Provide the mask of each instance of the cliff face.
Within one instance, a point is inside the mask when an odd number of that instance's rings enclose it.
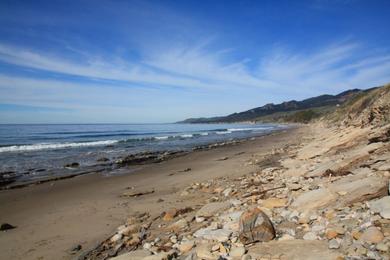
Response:
[[[354,98],[349,101],[341,108],[335,112],[335,119],[338,119],[341,115],[341,123],[345,125],[351,125],[364,127],[367,126],[383,126],[390,123],[390,84],[386,85],[386,86],[372,90],[372,91],[361,93]]]

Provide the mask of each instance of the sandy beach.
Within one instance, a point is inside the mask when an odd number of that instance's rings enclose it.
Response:
[[[18,226],[14,229],[0,233],[0,250],[2,259],[31,259],[73,259],[91,249],[115,231],[116,227],[124,223],[128,216],[137,212],[147,212],[152,215],[159,215],[168,208],[175,207],[189,207],[201,204],[206,195],[192,196],[184,198],[180,196],[181,190],[192,183],[205,181],[218,177],[233,178],[248,174],[258,169],[258,165],[251,163],[254,159],[260,161],[277,149],[298,143],[307,133],[308,129],[303,127],[283,131],[266,136],[260,137],[235,145],[217,148],[205,151],[196,151],[184,156],[156,164],[144,165],[129,173],[120,176],[106,177],[99,174],[91,174],[70,179],[46,183],[13,190],[5,190],[0,192],[0,220]],[[154,190],[154,193],[134,198],[127,198],[119,197],[122,193],[133,190],[142,192]],[[71,249],[77,245],[81,245],[82,249],[76,254],[70,254]]]

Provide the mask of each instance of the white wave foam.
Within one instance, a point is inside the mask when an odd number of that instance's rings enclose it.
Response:
[[[206,136],[210,134],[207,132],[203,132],[199,134],[202,136]]]
[[[220,135],[227,134],[231,134],[232,132],[228,130],[226,131],[217,131],[216,134]]]
[[[190,138],[194,136],[191,134],[184,134],[179,136],[182,138]]]
[[[168,136],[158,136],[153,138],[157,139],[155,140],[166,140],[170,137]]]
[[[31,151],[44,150],[51,149],[72,148],[78,147],[97,146],[110,145],[118,142],[118,140],[107,140],[103,141],[84,142],[74,143],[60,143],[48,144],[46,143],[30,145],[24,145],[14,146],[0,147],[0,153],[3,152],[16,152]]]
[[[264,130],[268,128],[262,127],[259,127],[255,128],[234,128],[226,129],[231,132],[243,131],[247,131],[260,130]]]

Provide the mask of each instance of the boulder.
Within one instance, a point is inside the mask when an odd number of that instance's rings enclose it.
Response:
[[[239,229],[240,233],[240,238],[241,242],[247,244],[259,241],[262,242],[266,242],[271,240],[275,238],[275,231],[272,223],[266,214],[262,212],[258,207],[257,207],[244,212],[241,216],[239,221],[240,225]]]

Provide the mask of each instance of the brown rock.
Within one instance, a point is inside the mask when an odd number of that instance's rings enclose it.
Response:
[[[328,240],[329,238],[329,240],[337,237],[338,233],[334,230],[330,229],[328,231],[327,229],[326,236]]]
[[[178,212],[179,211],[175,208],[173,208],[165,212],[163,219],[165,221],[170,221],[175,218]]]
[[[378,228],[374,227],[369,227],[362,235],[360,239],[361,240],[368,243],[377,243],[381,242],[384,238],[383,234],[382,233]]]
[[[354,230],[356,231],[352,231],[352,233],[351,233],[353,238],[357,240],[359,240],[361,238],[362,234],[361,232]]]
[[[179,251],[183,254],[185,254],[189,252],[194,246],[195,245],[194,241],[188,241],[184,242],[178,246]]]
[[[262,212],[259,208],[255,208],[247,211],[242,214],[239,221],[240,225],[240,240],[246,244],[258,241],[262,242],[266,242],[272,240],[275,236],[275,231],[273,226],[270,220],[266,214]]]

